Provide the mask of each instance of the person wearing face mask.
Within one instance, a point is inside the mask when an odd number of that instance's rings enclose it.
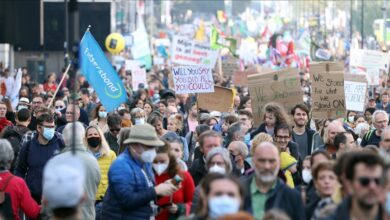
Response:
[[[159,213],[156,217],[156,220],[174,219],[178,219],[179,216],[182,216],[189,212],[190,210],[195,188],[193,180],[191,176],[188,172],[181,169],[174,154],[173,154],[169,143],[166,141],[164,146],[157,148],[157,155],[152,164],[153,169],[155,176],[157,186],[171,179],[175,180],[175,184],[180,188],[175,192],[168,196],[161,197],[157,200],[157,204],[159,207]]]
[[[229,144],[228,149],[230,153],[232,160],[232,162],[234,162],[237,169],[238,169],[240,176],[243,175],[245,175],[246,172],[251,169],[251,165],[245,160],[247,158],[249,151],[248,153],[248,148],[244,142],[240,141],[234,141]]]
[[[216,220],[226,215],[229,215],[237,213],[242,209],[244,202],[244,189],[237,178],[230,175],[223,174],[219,173],[211,173],[206,175],[200,186],[201,196],[199,200],[199,206],[191,216],[186,219],[191,220],[199,220],[203,219]]]
[[[218,147],[211,149],[206,158],[206,164],[207,172],[209,173],[230,174],[231,174],[233,169],[233,165],[230,159],[229,151],[226,149],[221,147]],[[195,190],[194,197],[192,202],[191,213],[195,213],[195,212],[199,207],[201,202],[200,201],[200,193],[201,187],[202,186],[198,185]]]
[[[65,146],[61,134],[55,131],[55,124],[53,115],[49,113],[42,113],[37,119],[37,133],[31,140],[24,143],[21,147],[18,158],[16,162],[15,175],[25,179],[28,186],[35,201],[40,204],[42,193],[42,175],[43,169],[47,161],[62,150]]]
[[[108,128],[107,120],[108,114],[105,108],[102,104],[98,104],[94,110],[94,118],[89,124],[89,126],[97,126],[104,132],[102,133],[109,131],[109,126]]]
[[[263,142],[258,145],[253,145],[254,150],[252,161],[255,170],[254,174],[249,176],[244,180],[245,188],[249,189],[246,195],[244,209],[252,214],[257,219],[262,219],[266,211],[273,209],[278,209],[285,212],[292,220],[301,220],[306,219],[301,198],[298,192],[282,183],[282,180],[278,179],[278,174],[280,167],[280,158],[278,149],[272,142]]]
[[[143,109],[139,108],[136,108],[132,109],[130,113],[131,115],[131,120],[133,125],[138,125],[147,123],[146,122],[146,113]]]
[[[97,193],[96,194],[96,203],[100,203],[102,200],[108,186],[108,178],[107,176],[109,168],[114,160],[117,158],[115,152],[110,149],[101,129],[97,126],[90,126],[86,128],[85,137],[85,142],[87,143],[88,149],[97,160],[99,165],[101,177]]]
[[[348,111],[347,113],[347,117],[348,118],[344,119],[344,122],[348,124],[349,127],[353,129],[354,127],[355,129],[355,117],[357,114],[357,112],[353,111]]]
[[[109,184],[103,200],[102,213],[102,219],[109,219],[136,220],[151,219],[158,214],[158,207],[156,203],[157,198],[171,195],[180,188],[170,179],[156,186],[154,175],[152,169],[152,164],[156,156],[156,147],[161,147],[165,145],[157,136],[156,132],[153,126],[145,124],[143,125],[136,125],[132,127],[129,137],[122,143],[127,147],[112,164],[108,174]]]

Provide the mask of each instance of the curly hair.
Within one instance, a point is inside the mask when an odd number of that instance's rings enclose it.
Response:
[[[164,146],[156,148],[156,154],[165,153],[168,155],[169,161],[168,169],[167,170],[170,177],[171,178],[176,177],[174,176],[179,175],[183,180],[183,175],[180,171],[180,167],[175,156],[172,154],[170,145],[167,141],[163,140],[161,140],[165,143]]]
[[[285,123],[290,125],[291,124],[288,116],[285,110],[280,104],[272,102],[270,102],[264,106],[263,111],[264,115],[263,116],[263,120],[265,120],[265,117],[266,113],[272,113],[275,117],[276,119],[275,128],[277,124]]]

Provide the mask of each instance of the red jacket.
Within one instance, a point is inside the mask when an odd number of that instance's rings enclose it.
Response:
[[[38,218],[41,208],[31,196],[30,192],[24,180],[20,177],[14,176],[9,182],[5,190],[6,193],[9,193],[12,201],[12,206],[14,218],[15,220],[19,220],[19,208],[25,213],[28,218],[34,219]],[[0,172],[0,188],[2,188],[5,183],[6,179],[12,174],[7,171],[5,172]]]
[[[4,118],[0,118],[0,133],[5,127],[9,126],[12,126],[13,125],[11,121],[7,120],[4,116]]]
[[[183,180],[181,184],[182,187],[177,191],[173,194],[172,203],[173,203],[185,208],[185,212],[183,209],[184,214],[188,215],[190,213],[190,209],[192,204],[193,196],[195,189],[194,181],[189,173],[185,171],[183,171],[182,175],[184,176]],[[156,216],[156,220],[168,220],[170,214],[168,210],[164,209]],[[165,205],[169,205],[170,201],[170,196],[164,196],[166,197],[162,197],[157,200],[157,204],[159,207],[163,207]],[[156,185],[162,183],[171,178],[168,173],[164,173],[160,176],[156,176]]]

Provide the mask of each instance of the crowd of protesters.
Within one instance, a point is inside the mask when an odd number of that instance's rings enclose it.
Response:
[[[298,103],[289,111],[279,104],[271,102],[263,106],[262,124],[255,126],[250,97],[247,88],[238,87],[232,110],[226,113],[197,108],[195,94],[177,94],[169,87],[168,70],[148,72],[148,85],[141,85],[137,90],[128,86],[129,74],[123,69],[117,70],[125,84],[129,99],[114,111],[107,112],[94,91],[83,76],[77,76],[76,80],[67,79],[60,85],[55,73],[49,74],[45,84],[31,83],[29,74],[24,67],[18,105],[14,109],[5,95],[0,104],[0,211],[2,219],[167,219],[290,219],[294,220],[347,219],[390,219],[390,130],[389,126],[390,94],[385,87],[379,89],[368,99],[364,113],[349,111],[344,118],[311,119],[309,107],[304,102]],[[230,79],[214,74],[215,85],[230,87]],[[307,76],[302,74],[302,83],[306,86]],[[74,93],[71,86],[77,87]]]

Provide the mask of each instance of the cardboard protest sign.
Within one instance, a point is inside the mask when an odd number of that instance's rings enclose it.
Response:
[[[214,83],[211,68],[204,66],[180,66],[176,67],[173,67],[172,70],[174,85],[174,89],[177,94],[200,93],[210,93],[214,92]]]
[[[234,74],[239,68],[239,64],[238,66],[239,59],[236,58],[230,55],[229,54],[225,60],[222,60],[222,72],[224,76],[230,76],[234,75]]]
[[[345,98],[344,87],[344,77],[343,66],[337,63],[331,63],[328,62],[324,63],[320,63],[311,65],[310,70],[310,74],[312,86],[312,118],[333,118],[344,117],[346,112]]]
[[[197,100],[197,107],[203,109],[207,109],[208,111],[212,111],[229,112],[229,111],[233,106],[234,94],[232,90],[233,89],[223,88],[225,87],[214,86],[214,93],[203,94],[199,94]]]
[[[172,54],[171,58],[173,63],[181,65],[200,65],[207,66],[213,68],[215,65],[218,55],[218,51],[211,49],[210,45],[199,43],[195,41],[189,39],[185,37],[178,36],[174,36],[172,43],[173,43],[172,50]]]
[[[146,72],[145,68],[135,68],[131,70],[132,76],[132,85],[133,91],[137,91],[139,87],[139,83],[140,85],[142,83],[144,86],[146,88],[148,84],[147,81]]]
[[[233,76],[233,83],[234,85],[243,86],[247,86],[248,84],[248,72],[246,71],[235,71],[235,72]]]
[[[270,102],[275,102],[280,104],[288,111],[294,106],[298,103],[303,103],[303,92],[301,88],[300,80],[299,75],[297,69],[289,68],[284,70],[276,71],[272,71],[267,73],[261,74],[254,74],[248,76],[248,87],[252,102],[252,110],[254,117],[255,124],[258,125],[262,122],[263,106]]]
[[[380,74],[380,70],[383,70],[387,72],[389,66],[390,56],[389,54],[378,51],[373,50],[359,49],[351,49],[350,54],[350,74],[359,74],[367,76],[368,85],[374,85],[372,86],[378,85]]]

